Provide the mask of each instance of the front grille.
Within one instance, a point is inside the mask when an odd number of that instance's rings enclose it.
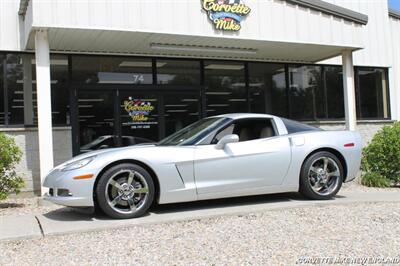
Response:
[[[65,197],[72,196],[72,195],[69,191],[68,189],[57,189],[57,195],[63,197]]]

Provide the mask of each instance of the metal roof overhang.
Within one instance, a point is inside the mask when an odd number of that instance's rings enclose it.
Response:
[[[393,9],[389,9],[389,15],[394,18],[399,19],[400,19],[400,11],[395,10]]]
[[[238,60],[246,60],[279,62],[313,63],[340,55],[343,50],[357,50],[362,47],[351,47],[333,44],[328,45],[308,43],[255,40],[233,38],[226,38],[169,34],[161,33],[138,32],[111,30],[81,29],[66,28],[47,28],[49,35],[49,44],[52,52],[96,54],[108,54],[169,57],[200,58],[208,58]],[[27,50],[34,50],[34,31],[32,31],[27,43]]]

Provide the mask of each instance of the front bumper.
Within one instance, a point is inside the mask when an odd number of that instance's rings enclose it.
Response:
[[[71,207],[93,207],[93,203],[89,203],[88,198],[84,197],[79,197],[67,196],[69,197],[63,196],[52,196],[46,193],[43,197],[43,199],[51,202],[56,204]]]
[[[85,170],[80,169],[69,171],[63,171],[55,169],[47,175],[43,184],[43,186],[49,188],[50,192],[43,196],[45,200],[61,205],[72,207],[94,207],[93,194],[93,189],[96,176],[94,172],[87,169]],[[83,175],[90,173],[94,174],[93,178],[87,179],[76,180],[72,177]]]

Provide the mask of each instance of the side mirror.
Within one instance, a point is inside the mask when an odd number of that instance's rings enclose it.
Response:
[[[216,149],[222,149],[224,148],[226,144],[232,143],[236,143],[239,142],[239,136],[235,134],[229,134],[220,139],[216,145]]]

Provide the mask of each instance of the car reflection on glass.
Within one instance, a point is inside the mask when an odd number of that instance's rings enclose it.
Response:
[[[101,136],[94,140],[80,147],[80,152],[83,153],[92,151],[97,150],[111,148],[116,147],[116,145],[115,136],[111,135],[103,135],[105,136]],[[129,136],[122,136],[122,146],[129,146],[146,143],[154,143],[154,141],[149,139],[137,137]]]

